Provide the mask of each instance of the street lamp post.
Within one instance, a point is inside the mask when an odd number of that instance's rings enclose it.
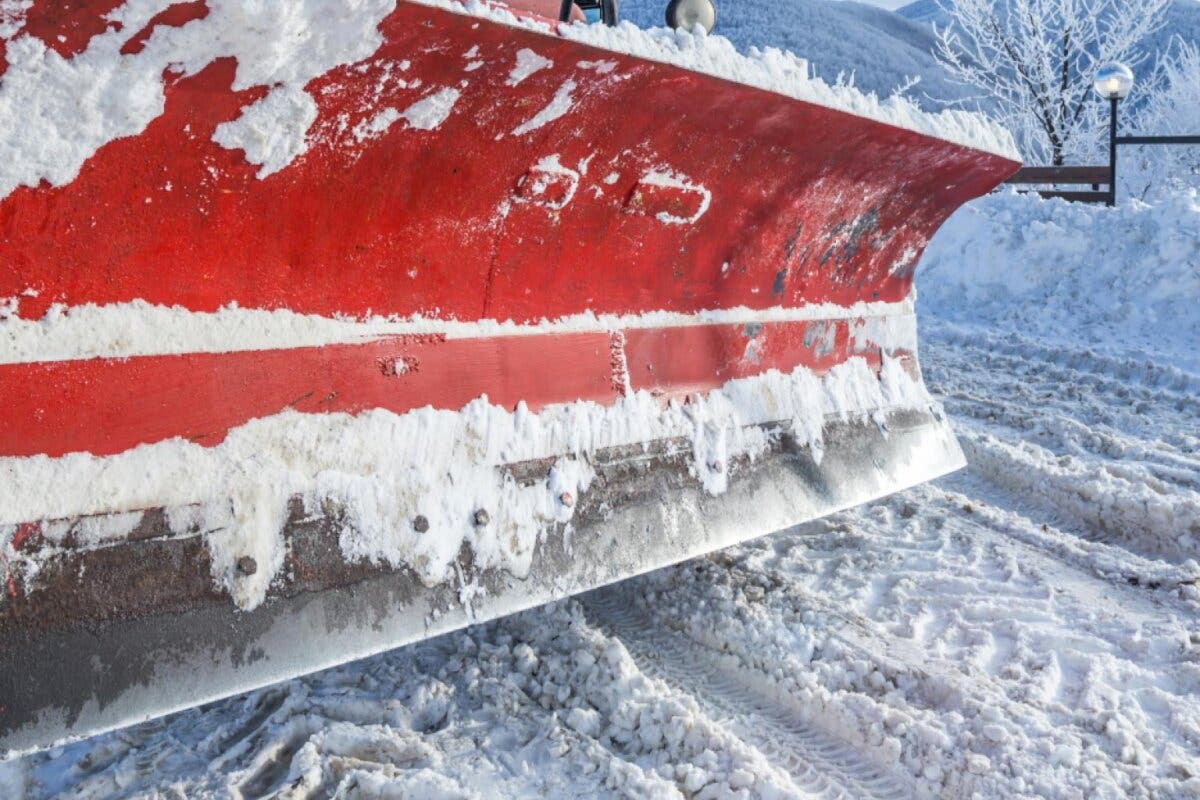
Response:
[[[1110,155],[1109,188],[1107,206],[1115,206],[1116,196],[1118,103],[1128,95],[1133,87],[1134,77],[1130,68],[1122,64],[1114,63],[1101,68],[1096,75],[1094,84],[1095,92],[1110,101],[1110,129],[1109,133]]]
[[[1109,195],[1107,202],[1108,207],[1114,207],[1116,202],[1117,147],[1116,149],[1118,118],[1118,104],[1121,98],[1115,95],[1110,97],[1110,113],[1109,142],[1110,146]]]

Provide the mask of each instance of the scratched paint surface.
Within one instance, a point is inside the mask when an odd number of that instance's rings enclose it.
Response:
[[[209,312],[230,303],[327,315],[410,314],[527,320],[591,311],[621,313],[901,299],[910,287],[909,263],[952,209],[996,183],[1013,165],[1007,160],[836,111],[672,67],[402,1],[380,27],[385,44],[363,63],[335,69],[306,86],[319,107],[302,157],[262,180],[241,152],[216,145],[213,132],[266,92],[230,90],[235,64],[227,58],[186,79],[167,75],[166,110],[140,134],[107,144],[63,187],[20,188],[0,202],[0,297],[21,296],[20,315],[37,319],[52,304],[147,302]],[[34,5],[27,25],[69,56],[100,30],[111,2]],[[437,93],[450,91],[455,99],[443,120],[427,128],[403,114]],[[513,86],[508,79],[523,49],[552,62]],[[178,25],[205,13],[202,2],[175,6],[151,24]]]

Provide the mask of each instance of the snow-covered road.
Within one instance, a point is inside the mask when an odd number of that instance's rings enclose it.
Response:
[[[158,798],[759,797],[1200,797],[1200,463],[1200,378],[1167,365],[926,321],[923,359],[928,380],[954,418],[971,468],[881,502],[565,602],[0,767],[4,797]]]

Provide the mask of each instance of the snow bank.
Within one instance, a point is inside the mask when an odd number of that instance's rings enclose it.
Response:
[[[986,326],[1059,342],[1086,342],[1100,349],[1156,352],[1191,370],[1200,368],[1196,345],[1200,338],[1200,200],[1195,189],[1175,194],[1152,206],[1131,199],[1113,209],[1009,193],[984,197],[960,209],[932,240],[917,269],[923,314],[940,321]]]

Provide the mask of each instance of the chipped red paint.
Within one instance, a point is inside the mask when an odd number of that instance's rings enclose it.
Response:
[[[801,365],[821,375],[853,354],[863,356],[875,368],[881,363],[878,349],[859,350],[853,343],[849,320],[817,320],[808,322],[775,322],[733,326],[725,325],[640,329],[627,332],[626,362],[632,389],[667,393],[673,396],[705,391],[735,379],[751,377],[771,369],[787,372]]]
[[[36,523],[22,523],[17,525],[11,540],[11,547],[15,550],[19,550],[24,542],[38,532],[41,527]]]
[[[110,28],[120,28],[120,24],[109,20],[108,15],[126,0],[36,0],[26,12],[23,31],[41,40],[48,47],[65,58],[69,58],[85,50],[92,37],[103,33]]]
[[[669,224],[680,224],[684,221],[698,219],[705,211],[706,195],[701,191],[694,188],[657,184],[644,181],[640,181],[628,197],[625,207],[630,213],[636,213],[657,218]]]

